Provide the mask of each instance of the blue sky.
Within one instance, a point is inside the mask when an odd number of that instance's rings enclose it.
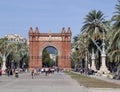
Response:
[[[0,37],[2,37],[7,34],[19,34],[24,37],[27,38],[28,38],[28,31],[31,26],[35,31],[36,26],[37,27],[38,27],[40,32],[47,33],[50,31],[54,32],[52,33],[57,33],[61,32],[63,26],[67,30],[69,26],[70,27],[72,31],[72,37],[80,33],[80,30],[82,26],[84,21],[84,17],[92,10],[97,9],[95,10],[100,10],[105,14],[106,18],[106,19],[110,19],[113,15],[113,12],[115,12],[115,4],[119,3],[116,1],[118,0],[0,0]]]

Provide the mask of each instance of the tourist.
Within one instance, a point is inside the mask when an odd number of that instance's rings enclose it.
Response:
[[[31,72],[32,80],[34,77],[34,70],[32,70]]]
[[[0,67],[0,77],[2,74],[2,69]]]
[[[15,77],[18,78],[19,77],[18,72],[19,74],[19,70],[17,69],[15,69]]]
[[[50,69],[46,67],[45,70],[45,75],[47,76],[49,70]]]

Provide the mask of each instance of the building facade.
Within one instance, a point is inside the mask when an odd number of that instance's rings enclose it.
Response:
[[[27,41],[25,38],[17,34],[9,34],[4,36],[7,38],[8,38],[9,41],[13,42],[17,42],[26,43]]]

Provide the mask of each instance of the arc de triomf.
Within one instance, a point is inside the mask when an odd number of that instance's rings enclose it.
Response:
[[[52,46],[57,49],[58,53],[58,67],[61,68],[68,70],[72,69],[71,68],[70,49],[71,51],[71,37],[72,33],[70,27],[68,27],[67,32],[63,26],[61,33],[50,33],[52,32],[46,33],[40,33],[38,28],[37,26],[35,30],[32,29],[32,26],[29,30],[29,46],[30,52],[29,65],[30,69],[35,68],[42,68],[42,53],[45,48],[49,46]]]

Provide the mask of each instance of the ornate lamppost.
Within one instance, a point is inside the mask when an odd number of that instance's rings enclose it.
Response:
[[[106,54],[109,47],[106,49],[105,46],[106,46],[105,43],[105,31],[103,29],[102,34],[103,34],[102,43],[102,50],[99,45],[98,47],[98,45],[94,39],[88,34],[88,35],[91,39],[94,44],[95,44],[97,48],[101,53],[101,61],[102,63],[99,71],[98,72],[98,73],[103,74],[108,74],[109,72],[108,68],[107,70],[106,61]],[[104,24],[100,22],[99,21],[100,20],[95,20],[98,21],[98,23],[100,23],[101,26],[105,27],[105,25]],[[107,28],[105,28],[105,29],[106,29]],[[93,58],[94,60],[94,57]]]
[[[4,56],[2,60],[3,60],[2,69],[2,74],[5,74],[6,66],[6,57]]]
[[[102,64],[99,71],[98,72],[102,74],[108,74],[110,72],[107,68],[106,63],[106,56],[105,43],[105,32],[103,30],[103,38],[102,45],[101,58]]]
[[[95,58],[94,49],[92,49],[92,53],[91,58],[92,62],[91,69],[95,71],[97,71],[95,65]]]

